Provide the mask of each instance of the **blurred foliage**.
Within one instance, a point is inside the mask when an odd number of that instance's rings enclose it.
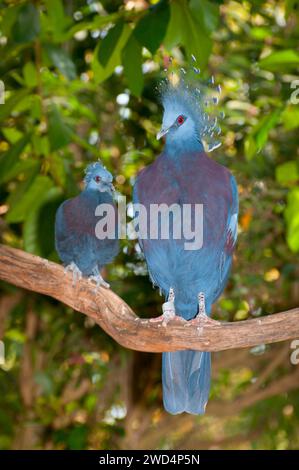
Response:
[[[182,67],[195,55],[204,80],[213,75],[222,88],[220,108],[226,115],[222,128],[222,146],[210,156],[230,168],[238,180],[240,196],[239,241],[232,274],[227,290],[215,307],[214,314],[222,320],[235,321],[272,313],[299,305],[299,171],[298,130],[299,125],[298,80],[299,54],[298,1],[174,0],[170,1],[122,0],[50,0],[22,1],[0,0],[0,77],[5,87],[5,103],[0,105],[0,232],[3,243],[58,261],[54,248],[53,227],[55,212],[62,200],[79,193],[84,166],[100,157],[115,175],[117,190],[130,199],[132,183],[138,171],[154,159],[162,147],[154,138],[161,121],[161,111],[156,94],[156,87],[171,56],[173,67]],[[53,300],[21,291],[1,283],[0,334],[6,346],[6,363],[0,370],[0,448],[94,449],[143,448],[246,448],[289,449],[298,448],[299,403],[298,392],[298,367],[289,364],[290,344],[261,347],[236,354],[230,352],[214,355],[214,376],[211,399],[204,417],[166,415],[161,405],[160,356],[125,351],[89,320]],[[143,260],[134,240],[125,240],[120,255],[109,271],[112,288],[142,317],[160,313],[162,300],[149,282]]]

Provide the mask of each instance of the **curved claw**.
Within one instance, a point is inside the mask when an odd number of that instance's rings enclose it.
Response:
[[[110,289],[110,284],[105,281],[100,274],[96,274],[98,275],[92,275],[88,277],[88,280],[91,282],[95,281],[96,285],[96,289],[100,287],[101,286],[108,289],[109,287]]]
[[[199,313],[196,317],[188,322],[189,324],[199,326],[197,327],[202,327],[205,325],[209,324],[212,326],[219,325],[222,323],[218,321],[213,319],[212,319],[205,314]]]
[[[82,279],[82,273],[78,267],[74,262],[73,262],[66,266],[65,265],[64,271],[66,275],[69,272],[73,273],[72,274],[72,286],[74,287],[77,281]]]

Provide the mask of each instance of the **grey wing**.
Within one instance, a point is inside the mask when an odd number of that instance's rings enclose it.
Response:
[[[65,265],[69,265],[73,262],[77,265],[82,272],[87,274],[91,272],[95,264],[94,255],[95,250],[93,237],[88,234],[78,231],[74,225],[67,223],[64,210],[69,201],[65,201],[57,210],[55,222],[55,246],[60,258]]]

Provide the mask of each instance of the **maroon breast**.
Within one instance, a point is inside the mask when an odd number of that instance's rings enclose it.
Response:
[[[146,206],[148,210],[150,204],[159,204],[164,203],[170,205],[174,203],[183,204],[203,204],[204,232],[204,244],[217,243],[222,237],[226,230],[228,217],[228,210],[232,203],[232,194],[230,180],[230,173],[226,168],[212,160],[203,152],[201,153],[192,153],[181,156],[175,161],[173,156],[169,157],[166,153],[160,155],[155,162],[140,173],[137,183],[137,191],[138,201]]]

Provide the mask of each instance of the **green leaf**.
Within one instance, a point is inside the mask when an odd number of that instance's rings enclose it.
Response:
[[[41,256],[42,255],[41,250],[39,244],[38,232],[39,220],[39,211],[33,211],[27,216],[24,222],[23,231],[23,236],[24,250],[28,253],[32,253],[36,255]]]
[[[74,450],[79,450],[85,448],[87,440],[88,433],[88,429],[85,425],[81,425],[73,428],[70,432],[67,438],[68,445],[69,449]]]
[[[42,136],[38,134],[34,134],[32,139],[32,143],[34,151],[38,156],[48,156],[50,152],[50,146],[48,136]]]
[[[293,68],[299,65],[299,54],[295,51],[291,49],[283,50],[282,51],[274,52],[259,61],[259,66],[262,68],[273,71],[279,71],[283,72],[287,68]]]
[[[9,329],[5,334],[5,338],[10,340],[13,341],[17,342],[21,344],[24,344],[26,340],[26,338],[25,334],[17,329],[11,328],[13,329]]]
[[[160,2],[150,8],[147,14],[139,20],[134,30],[134,34],[136,38],[142,46],[146,47],[153,55],[161,44],[165,36],[170,17],[170,11],[168,2],[164,1],[160,1]]]
[[[79,31],[86,30],[88,31],[97,29],[101,29],[106,26],[110,24],[115,24],[119,19],[119,12],[106,15],[95,15],[92,21],[86,21],[76,22],[75,24],[71,24],[70,28],[64,33],[63,38],[65,41],[69,39],[73,38],[74,34]]]
[[[268,135],[271,129],[274,128],[277,123],[279,119],[281,114],[281,109],[277,109],[271,113],[263,118],[262,118],[255,137],[258,152],[262,150],[268,139]]]
[[[122,52],[122,63],[124,67],[124,73],[129,85],[129,87],[133,94],[138,97],[140,96],[143,88],[142,60],[142,48],[139,43],[135,38],[135,37],[132,33],[127,43]]]
[[[124,28],[124,21],[120,19],[108,32],[106,36],[100,43],[98,51],[98,59],[101,65],[104,67],[106,66],[118,43]]]
[[[204,20],[206,14],[203,10],[199,2],[194,1],[190,3],[190,9],[186,8],[186,21],[189,26],[185,27],[184,45],[190,56],[190,55],[194,55],[202,68],[205,68],[212,50],[212,40],[209,35],[209,31],[205,29],[205,25],[209,23],[208,19]]]
[[[165,45],[167,48],[171,48],[180,43],[184,46],[189,56],[194,55],[201,68],[206,67],[212,48],[212,41],[209,36],[209,32],[205,30],[205,23],[202,16],[202,11],[197,2],[192,2],[189,7],[187,0],[174,0],[171,4],[171,17],[165,40]]]
[[[36,66],[31,62],[26,62],[25,66],[23,68],[23,73],[25,82],[28,87],[35,87],[37,84],[37,79]]]
[[[16,106],[19,103],[29,94],[29,90],[24,88],[17,91],[14,91],[12,95],[10,97],[5,103],[0,105],[0,122],[7,118],[9,116]]]
[[[32,3],[27,3],[22,6],[18,12],[17,19],[13,26],[12,30],[12,34],[13,38],[16,43],[23,43],[30,42],[38,36],[40,32],[40,25],[39,12]]]
[[[64,31],[68,24],[73,22],[67,21],[66,16],[65,18],[63,3],[61,0],[44,0],[47,8],[47,20],[51,30],[53,34],[53,38],[56,42],[62,40],[63,35]]]
[[[253,128],[251,134],[246,138],[245,143],[245,155],[248,160],[252,159],[256,154],[262,150],[268,139],[269,132],[274,128],[278,121],[281,115],[281,109],[279,108],[269,114],[263,117],[258,124],[258,125]]]
[[[55,151],[67,145],[71,142],[71,136],[72,132],[68,125],[64,122],[59,110],[56,106],[53,106],[49,114],[48,119],[49,124],[48,129],[48,136],[49,138],[51,151]]]
[[[289,161],[284,163],[277,166],[276,171],[276,179],[280,184],[285,185],[296,182],[299,178],[299,173],[298,166],[296,161]]]
[[[18,184],[12,191],[9,195],[6,201],[6,203],[11,209],[16,205],[18,204],[20,200],[22,200],[25,194],[26,194],[35,178],[38,174],[40,169],[40,165],[37,165],[27,170],[26,174],[26,178],[22,181],[18,183]]]
[[[1,156],[0,163],[0,183],[3,183],[7,181],[11,178],[11,173],[18,162],[19,161],[19,157],[22,152],[30,140],[30,134],[27,134],[19,140],[5,153]]]
[[[293,13],[295,13],[298,17],[299,13],[299,0],[287,0],[285,1],[286,7],[285,6],[286,13],[286,17],[287,17]]]
[[[129,37],[131,33],[131,28],[126,24],[125,24],[121,35],[118,41],[117,45],[114,49],[113,53],[111,54],[108,62],[106,66],[104,67],[101,65],[98,59],[98,53],[101,43],[99,42],[95,50],[92,65],[92,71],[93,69],[95,83],[100,83],[107,79],[114,71],[117,66],[121,64],[121,52]]]
[[[287,227],[287,242],[289,247],[292,251],[297,253],[299,250],[299,213],[298,209],[299,205],[299,187],[296,187],[289,192],[287,200],[287,206],[284,213]]]
[[[259,26],[257,27],[252,27],[250,30],[250,36],[256,40],[259,41],[264,41],[266,38],[271,37],[271,30],[272,29],[260,26]]]
[[[42,102],[43,100],[41,96],[36,94],[32,94],[31,97],[31,101],[30,114],[32,118],[32,119],[36,120],[41,121],[43,112],[42,106]]]
[[[189,5],[191,10],[197,17],[198,22],[201,23],[203,28],[208,32],[212,32],[216,30],[219,22],[219,6],[207,0],[191,0]]]
[[[182,21],[180,13],[180,8],[175,2],[171,2],[170,7],[170,18],[164,40],[164,45],[167,49],[171,50],[171,49],[179,44],[182,44],[183,35],[181,25],[182,25]]]
[[[21,175],[25,175],[29,172],[30,172],[34,169],[38,169],[40,165],[38,161],[31,158],[27,158],[22,160],[17,161],[13,167],[8,171],[3,179],[0,179],[0,183],[5,183]]]
[[[58,207],[62,201],[62,193],[60,189],[56,187],[52,187],[48,192],[43,200],[43,204],[34,211],[29,213],[25,220],[23,228],[23,234],[24,248],[27,252],[46,257],[52,253],[55,247],[54,240],[54,231],[53,229],[55,221],[55,215]]]
[[[38,175],[33,181],[26,192],[23,196],[23,198],[17,200],[15,205],[8,211],[6,219],[8,223],[16,223],[23,222],[28,216],[32,212],[42,205],[47,195],[49,190],[53,187],[53,181],[49,177],[42,175]]]
[[[31,185],[35,177],[38,175],[39,171],[39,166],[37,167],[33,167],[29,170],[28,170],[26,174],[26,178],[22,181],[19,182],[11,191],[9,195],[6,200],[6,205],[7,203],[10,208],[13,208],[24,196]]]
[[[291,105],[287,107],[286,107],[281,116],[284,127],[287,131],[289,131],[299,127],[299,106]]]
[[[66,174],[65,169],[64,162],[63,158],[59,155],[53,152],[49,158],[49,170],[56,184],[62,187],[65,187],[66,181]]]
[[[20,5],[14,5],[4,9],[1,12],[2,17],[1,24],[1,31],[4,36],[10,36],[10,31],[12,27],[15,23],[17,18],[17,15],[22,5],[18,4]]]
[[[45,49],[50,59],[55,66],[67,79],[72,80],[76,79],[77,75],[75,65],[66,51],[60,47],[52,45],[45,45]]]
[[[15,144],[17,141],[23,137],[23,133],[14,127],[13,128],[9,127],[2,127],[1,129],[2,133],[7,141],[8,141],[12,144]]]
[[[256,144],[256,143],[252,135],[250,135],[246,137],[244,144],[244,149],[245,155],[247,160],[251,160],[255,155],[257,151]]]

